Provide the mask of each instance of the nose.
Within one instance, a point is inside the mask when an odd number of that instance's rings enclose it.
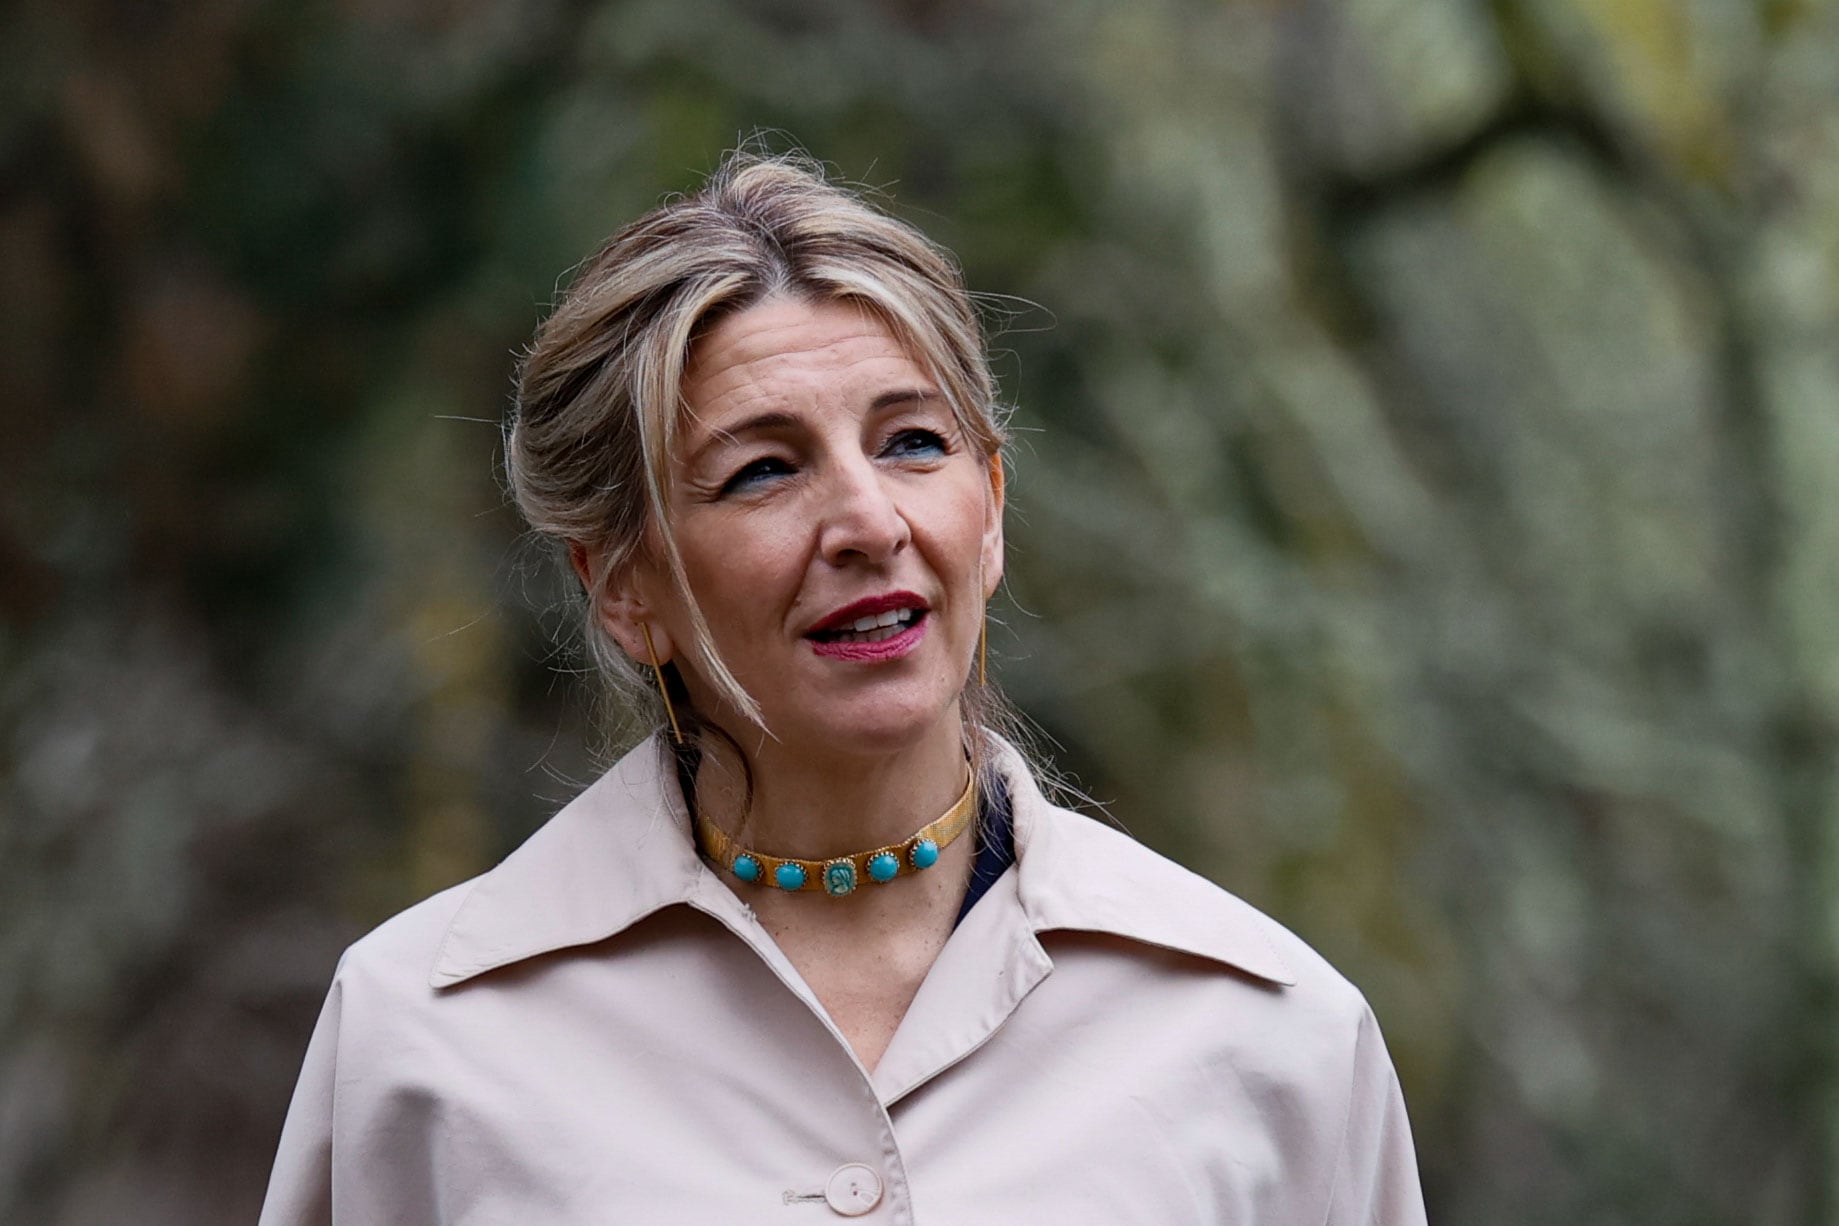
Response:
[[[831,564],[841,566],[860,560],[878,564],[891,560],[910,543],[913,535],[888,478],[866,456],[857,461],[838,466],[822,489],[819,513],[821,555]]]

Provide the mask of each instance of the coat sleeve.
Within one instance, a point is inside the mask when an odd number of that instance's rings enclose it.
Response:
[[[342,1010],[342,987],[335,978],[310,1042],[283,1129],[258,1226],[330,1226],[332,1219],[331,1193],[336,1066]]]
[[[1424,1226],[1426,1220],[1413,1145],[1400,1086],[1371,1010],[1363,1010],[1357,1041],[1350,1098],[1325,1226]]]

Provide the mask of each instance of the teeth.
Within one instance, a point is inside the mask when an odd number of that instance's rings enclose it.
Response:
[[[848,630],[858,633],[868,633],[878,629],[902,624],[911,621],[915,611],[911,609],[894,609],[885,611],[877,615],[869,615],[858,619],[849,626]]]
[[[911,624],[916,615],[916,610],[910,609],[890,610],[878,615],[858,619],[847,629],[836,632],[836,641],[869,643],[883,641],[900,633]]]

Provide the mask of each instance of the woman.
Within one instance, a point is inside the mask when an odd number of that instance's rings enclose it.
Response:
[[[912,1223],[1417,1223],[1423,1215],[1403,1103],[1372,1016],[1358,993],[1297,939],[1246,905],[1098,823],[1051,805],[1000,728],[1000,707],[981,674],[983,607],[1003,575],[1001,432],[977,321],[949,257],[798,160],[733,154],[698,194],[667,203],[613,237],[540,330],[523,369],[507,446],[511,483],[525,516],[564,551],[587,596],[586,637],[607,676],[656,702],[658,729],[492,872],[413,907],[354,945],[341,962],[290,1112],[262,1223],[813,1223],[839,1215]]]

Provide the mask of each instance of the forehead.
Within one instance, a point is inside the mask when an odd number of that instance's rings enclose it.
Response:
[[[683,389],[686,402],[700,413],[761,399],[849,393],[870,384],[901,380],[923,390],[932,385],[880,318],[865,306],[844,302],[809,303],[774,297],[725,318],[694,345],[685,373]]]

